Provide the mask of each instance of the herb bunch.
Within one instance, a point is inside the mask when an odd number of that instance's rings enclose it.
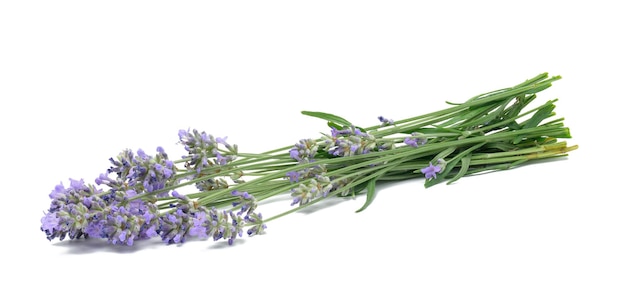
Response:
[[[237,145],[232,145],[225,139],[195,130],[179,130],[179,142],[187,153],[179,159],[171,159],[162,147],[158,147],[154,155],[149,155],[140,149],[134,152],[128,148],[110,159],[111,166],[92,183],[71,179],[68,188],[59,183],[50,194],[51,203],[41,220],[41,229],[49,240],[58,239],[102,238],[113,244],[132,245],[137,240],[158,237],[166,243],[179,244],[191,237],[225,240],[230,244],[245,233],[250,236],[263,233],[269,222],[332,197],[351,197],[365,193],[365,202],[357,212],[364,210],[373,202],[377,183],[425,177],[424,186],[429,187],[443,182],[452,183],[465,176],[488,171],[509,169],[536,160],[552,159],[565,156],[578,146],[568,146],[564,139],[572,137],[562,118],[554,118],[555,99],[533,107],[529,106],[540,93],[561,77],[542,73],[515,86],[478,95],[460,104],[448,103],[449,107],[438,111],[395,121],[379,116],[377,125],[362,128],[339,116],[321,112],[302,111],[304,115],[316,117],[326,121],[331,131],[316,139],[302,139],[294,144],[263,153],[240,153]],[[283,194],[290,194],[293,200],[283,213],[265,218],[257,210],[260,202]]]

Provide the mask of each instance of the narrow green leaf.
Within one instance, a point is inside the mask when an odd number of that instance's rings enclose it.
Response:
[[[375,196],[375,186],[377,178],[372,178],[374,179],[369,180],[367,184],[367,193],[366,200],[364,204],[361,208],[356,211],[357,213],[362,211],[366,209],[373,201]]]
[[[527,159],[522,159],[509,163],[503,163],[499,164],[487,165],[470,170],[467,173],[467,175],[473,174],[477,174],[482,172],[491,171],[498,171],[507,170],[527,162],[530,161]]]
[[[330,128],[333,128],[339,130],[343,129],[343,126],[340,125],[335,123],[335,122],[328,121],[327,124]]]
[[[517,130],[522,129],[522,126],[520,125],[515,121],[514,121],[510,123],[506,126],[511,130]]]
[[[457,147],[456,146],[452,146],[450,147],[445,149],[438,154],[431,160],[436,161],[437,161],[440,159],[444,159],[455,151],[456,151]]]
[[[505,117],[508,118],[512,118],[518,116],[521,111],[531,102],[536,98],[536,94],[525,96],[527,95],[521,95],[516,98],[516,102],[514,103],[505,110]]]
[[[552,100],[548,104],[536,111],[530,119],[523,124],[524,128],[528,128],[537,127],[541,121],[542,122],[545,119],[551,116],[555,106],[553,103],[557,100]]]
[[[467,172],[469,168],[471,159],[471,153],[468,154],[468,155],[461,158],[461,167],[458,173],[451,179],[447,182],[448,185],[456,181],[464,176]]]
[[[501,117],[501,115],[504,111],[507,104],[511,99],[509,99],[503,103],[495,110],[491,111],[487,110],[476,115],[471,118],[469,118],[459,126],[466,127],[470,127],[482,125],[485,126],[493,124],[493,121]]]
[[[359,193],[368,187],[369,181],[366,181],[354,186],[352,190],[353,192],[353,197],[359,194],[361,194]]]
[[[446,166],[444,170],[441,174],[438,174],[436,178],[428,179],[424,184],[425,188],[430,187],[445,181],[447,176],[453,170],[463,157],[469,154],[475,150],[485,145],[485,142],[482,142],[471,147],[458,154],[448,161],[446,162]],[[415,170],[416,173],[421,170]],[[445,152],[444,150],[440,155]]]
[[[527,162],[528,161],[530,160],[528,159],[522,159],[512,162],[509,168],[512,168]]]
[[[499,142],[492,142],[488,144],[486,144],[485,148],[488,149],[496,149],[504,152],[514,150],[518,147],[507,142],[503,142],[501,141]]]
[[[326,120],[330,122],[345,126],[352,126],[352,124],[347,120],[339,116],[328,113],[321,112],[307,111],[302,111],[301,113],[308,116],[315,117]]]
[[[446,176],[455,168],[458,163],[460,159],[452,159],[446,163],[446,167],[445,168],[441,174],[437,174],[437,177],[426,180],[424,184],[425,188],[428,188],[435,185],[440,183],[446,180]]]
[[[543,120],[554,115],[553,112],[555,105],[551,104],[557,100],[553,100],[548,102],[544,107],[542,107],[535,112],[531,118],[523,123],[523,129],[533,128],[538,126]],[[519,135],[513,140],[513,144],[517,144],[523,140],[525,136],[523,135]]]

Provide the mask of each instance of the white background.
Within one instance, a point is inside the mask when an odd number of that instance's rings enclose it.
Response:
[[[224,1],[218,2],[111,1],[5,1],[0,4],[0,72],[2,191],[2,251],[0,305],[77,306],[133,305],[145,306],[250,305],[265,306],[383,306],[626,306],[626,211],[623,194],[623,129],[618,128],[624,103],[624,17],[612,1],[528,1],[506,4],[502,1],[352,1]],[[454,184],[424,189],[422,179],[382,186],[370,209],[356,215],[364,197],[329,203],[271,222],[266,235],[242,240],[232,247],[210,241],[196,241],[169,247],[154,239],[131,248],[110,246],[100,241],[48,242],[39,228],[42,215],[49,205],[48,195],[55,185],[72,177],[91,181],[108,167],[107,159],[125,148],[142,148],[151,153],[160,144],[174,157],[183,153],[176,143],[178,129],[196,128],[218,136],[227,136],[244,151],[253,152],[285,146],[326,131],[325,122],[300,115],[300,110],[331,111],[363,126],[374,125],[379,115],[397,119],[442,109],[446,100],[460,102],[477,94],[516,84],[543,72],[564,77],[538,96],[543,101],[559,97],[556,111],[575,136],[568,143],[581,145],[568,159],[466,178]],[[262,205],[259,211],[289,209],[288,199]]]

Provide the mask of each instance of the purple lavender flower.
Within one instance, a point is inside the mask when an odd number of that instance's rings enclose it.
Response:
[[[158,236],[157,227],[156,225],[150,225],[150,227],[149,227],[144,231],[144,235],[148,238],[154,237]]]
[[[89,209],[81,203],[73,204],[75,203],[70,203],[55,212],[49,212],[43,220],[42,218],[42,225],[41,229],[46,233],[48,239],[51,240],[57,237],[62,240],[67,236],[71,239],[78,239],[85,236],[85,230],[88,224],[89,218],[90,218]],[[56,214],[59,222],[55,225],[51,223],[55,222],[51,220],[50,213]]]
[[[253,198],[252,197],[249,193],[244,191],[244,192],[239,191],[235,190],[233,190],[230,195],[242,197],[240,198],[246,200]]]
[[[225,146],[228,150],[230,152],[234,154],[238,153],[237,152],[237,145],[232,145],[230,144],[226,141],[228,137],[220,138],[222,137],[218,137],[215,139],[218,144],[221,144]]]
[[[131,149],[127,149],[123,151],[116,157],[117,159],[110,158],[109,160],[113,165],[108,169],[107,173],[116,173],[118,176],[118,178],[126,179],[133,165],[134,154]]]
[[[292,183],[297,182],[301,179],[300,171],[291,171],[286,173],[286,176]]]
[[[64,196],[66,190],[63,184],[61,182],[60,184],[55,186],[54,190],[49,194],[49,197],[52,199],[56,199]]]
[[[387,141],[378,144],[376,149],[379,151],[391,150],[395,148],[395,143],[392,141]]]
[[[346,186],[353,181],[353,179],[345,178],[341,179],[333,179],[331,183],[332,183],[332,186],[331,191],[337,190]],[[353,191],[353,189],[345,189],[339,194],[342,196],[346,196],[350,195]]]
[[[84,231],[89,237],[94,238],[106,238],[105,228],[106,224],[106,220],[104,219],[100,219],[101,215],[97,216],[94,216],[90,222],[88,224]]]
[[[333,185],[328,177],[324,176],[318,176],[312,179],[305,183],[301,183],[297,188],[292,189],[291,195],[293,198],[291,205],[299,204],[300,206],[308,204],[312,200],[319,197],[326,197],[333,189]]]
[[[190,200],[188,196],[181,194],[178,191],[174,190],[171,192],[171,196],[183,201],[183,203],[188,204],[190,203]]]
[[[223,166],[236,159],[237,151],[237,146],[228,144],[225,138],[216,138],[203,132],[199,132],[195,129],[191,131],[187,130],[179,130],[178,136],[179,134],[180,143],[184,145],[185,150],[189,153],[181,157],[187,159],[186,166],[189,170],[194,169],[199,174],[205,169],[215,165]],[[224,150],[219,148],[221,145],[227,149]]]
[[[247,192],[234,190],[230,194],[237,198],[233,203],[234,206],[240,205],[242,208],[236,215],[234,211],[220,211],[214,208],[207,208],[196,204],[188,200],[189,198],[176,192],[171,194],[175,197],[182,200],[176,207],[176,211],[161,216],[161,230],[160,234],[164,242],[173,243],[181,243],[185,241],[186,237],[191,236],[201,238],[207,238],[211,237],[214,240],[226,239],[232,245],[235,239],[242,236],[244,227],[251,223],[254,226],[261,227],[262,221],[260,213],[253,212],[257,206],[255,198]],[[254,233],[260,233],[263,229],[256,229]],[[244,218],[241,214],[246,213]]]
[[[209,191],[219,189],[225,189],[229,187],[229,184],[222,178],[208,178],[208,179],[201,181],[200,181],[195,184],[196,188],[200,191]]]
[[[168,186],[176,184],[178,180],[174,177],[175,171],[174,163],[169,159],[163,148],[159,146],[157,149],[157,154],[153,157],[147,154],[140,148],[135,156],[130,149],[123,150],[117,157],[117,160],[112,158],[109,159],[113,165],[107,172],[109,174],[116,173],[118,178],[111,178],[106,174],[102,174],[95,180],[98,185],[104,184],[108,186],[113,190],[126,190],[130,189],[139,192],[151,192],[163,189]],[[157,194],[160,198],[168,193],[165,192]]]
[[[300,154],[298,148],[293,148],[288,152],[290,153],[290,157],[298,161],[302,160],[302,157],[301,159]]]
[[[175,173],[173,162],[169,160],[167,155],[160,146],[157,150],[157,154],[153,157],[145,154],[140,148],[133,160],[133,166],[128,176],[128,183],[132,188],[138,192],[151,192],[163,189],[176,183],[178,181],[173,177],[174,171]],[[168,195],[167,190],[158,194],[157,197],[162,197]]]
[[[138,199],[128,200],[137,195],[136,191],[130,190],[125,192],[117,194],[115,198],[111,198],[112,203],[106,207],[93,213],[85,232],[91,237],[106,238],[111,244],[128,245],[133,245],[134,241],[138,239],[147,239],[155,236],[159,225],[159,220],[155,217],[159,214],[158,209],[155,204]]]
[[[41,227],[42,231],[46,232],[47,233],[54,233],[54,231],[60,229],[60,223],[61,219],[58,217],[56,212],[48,212],[41,220],[42,225]]]
[[[159,211],[158,206],[151,202],[146,202],[140,199],[133,199],[135,200],[124,202],[126,208],[127,222],[126,226],[129,230],[133,237],[133,239],[145,239],[154,237],[158,235],[157,233],[160,228]],[[134,191],[128,191],[126,195],[127,199],[133,197],[135,193]]]
[[[286,173],[286,178],[288,178],[292,183],[301,181],[310,178],[315,178],[319,176],[324,176],[327,170],[325,165],[321,165],[313,165],[312,167],[308,167],[297,171],[291,171]]]
[[[189,231],[189,235],[194,236],[196,236],[200,238],[208,238],[206,223],[207,222],[206,217],[206,212],[202,211],[201,211],[194,213],[194,218],[192,219],[193,223],[193,225],[190,229]]]
[[[181,230],[176,233],[181,238],[174,237],[170,240],[174,243],[184,242],[184,235],[196,236],[200,238],[205,238],[212,237],[214,241],[225,239],[231,245],[238,236],[241,237],[243,233],[243,228],[245,225],[245,219],[231,211],[219,211],[215,208],[207,209],[201,207],[200,211],[194,212],[189,220],[188,231],[184,233]],[[170,217],[172,224],[179,223],[180,217]],[[177,210],[177,215],[182,215]]]
[[[232,245],[237,236],[241,237],[243,233],[243,228],[245,224],[243,218],[239,215],[235,215],[231,210],[229,213],[231,220],[230,226],[229,224],[228,226],[228,230],[224,235],[225,239],[227,240],[229,245]]]
[[[290,151],[290,157],[301,163],[306,163],[314,161],[315,156],[318,150],[318,145],[316,141],[312,139],[301,139],[298,143],[297,142]]]
[[[267,228],[266,224],[263,223],[263,218],[261,213],[254,213],[247,215],[244,219],[247,225],[253,225],[252,227],[248,228],[247,233],[250,236],[252,236],[260,234]]]
[[[72,239],[80,238],[86,235],[85,231],[92,214],[89,210],[103,207],[102,201],[96,194],[102,192],[91,185],[86,185],[82,179],[78,180],[70,179],[70,186],[66,189],[62,183],[56,186],[54,190],[49,195],[52,200],[48,211],[41,220],[42,225],[41,230],[45,233],[47,238],[51,240],[58,237],[62,241],[67,235]]]
[[[334,138],[342,136],[348,136],[354,134],[352,129],[344,129],[340,130],[335,128],[336,127],[331,127],[331,136]]]
[[[214,153],[215,155],[215,161],[217,165],[225,166],[227,163],[232,160],[227,157],[229,156],[223,156],[220,152],[216,150]]]
[[[128,245],[133,245],[135,238],[138,238],[141,226],[139,217],[130,213],[125,207],[121,206],[119,207],[115,205],[111,207],[106,216],[105,222],[103,225],[103,234],[111,244]]]
[[[189,230],[194,226],[194,212],[190,212],[190,207],[183,205],[176,209],[173,213],[167,213],[159,218],[161,227],[160,231],[160,235],[163,241],[169,244],[176,243],[174,244],[184,243],[186,238],[189,234]]]
[[[240,215],[244,213],[247,215],[251,214],[257,207],[257,202],[255,198],[247,192],[241,192],[234,189],[231,193],[232,196],[238,197],[238,199],[232,202],[232,206],[241,206],[240,211],[236,215]]]
[[[394,124],[394,121],[390,119],[384,118],[383,116],[379,116],[378,118],[381,123],[381,127],[389,126]]]
[[[352,156],[362,154],[366,154],[377,148],[377,141],[375,137],[362,131],[358,128],[353,126],[343,130],[337,130],[334,126],[331,130],[331,135],[330,137],[326,135],[324,139],[325,149],[329,154],[336,156]]]
[[[48,239],[58,238],[62,240],[67,236],[71,239],[77,239],[83,237],[105,238],[112,244],[132,245],[135,239],[150,238],[158,227],[158,219],[154,218],[159,213],[156,205],[137,199],[129,200],[138,194],[134,190],[124,191],[118,191],[112,190],[108,193],[104,194],[93,186],[85,184],[83,180],[70,180],[70,188],[64,188],[62,184],[57,186],[50,195],[52,199],[51,207],[42,220],[41,230],[45,232]]]
[[[441,172],[442,168],[438,164],[436,165],[432,165],[432,163],[429,163],[429,166],[426,167],[421,169],[421,172],[425,175],[426,179],[436,178],[436,174],[440,172]]]
[[[256,201],[252,195],[244,191],[233,191],[232,195],[236,197],[234,204],[242,207],[239,213],[232,211],[219,211],[214,208],[208,209],[191,200],[188,196],[172,191],[171,195],[179,200],[174,211],[161,215],[155,203],[142,200],[136,190],[118,191],[112,190],[108,193],[102,193],[91,185],[86,185],[83,180],[71,180],[70,187],[66,189],[61,182],[49,195],[53,200],[51,208],[41,219],[41,229],[49,239],[58,238],[62,240],[67,236],[71,239],[77,239],[82,237],[103,238],[112,244],[132,246],[136,240],[159,236],[167,243],[182,243],[190,236],[205,238],[211,237],[215,240],[224,239],[231,245],[236,238],[243,236],[244,226],[253,229],[247,232],[251,235],[261,233],[265,228],[260,213],[255,213]],[[136,157],[148,158],[145,153],[139,152]]]
[[[426,138],[422,137],[421,134],[415,132],[413,133],[412,133],[410,137],[406,137],[404,141],[405,144],[409,146],[416,147],[416,148],[427,143],[427,142]]]

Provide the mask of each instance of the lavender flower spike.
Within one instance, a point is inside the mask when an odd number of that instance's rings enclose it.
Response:
[[[195,169],[198,175],[204,170],[216,166],[223,166],[237,158],[237,145],[231,145],[226,141],[226,137],[222,138],[216,138],[212,135],[194,129],[193,131],[185,130],[179,130],[179,136],[180,142],[189,154],[181,157],[188,160],[185,165],[188,170]],[[227,150],[222,150],[218,148],[221,144]]]
[[[382,116],[378,116],[378,119],[381,123],[381,127],[389,126],[390,125],[394,125],[394,121],[391,119],[386,118]]]
[[[420,136],[422,135],[416,132],[413,132],[410,137],[405,138],[404,143],[409,146],[415,147],[416,148],[427,143],[427,139],[423,137]]]
[[[296,160],[301,163],[307,163],[313,161],[318,150],[318,145],[316,141],[312,139],[301,139],[290,151],[290,157]]]

